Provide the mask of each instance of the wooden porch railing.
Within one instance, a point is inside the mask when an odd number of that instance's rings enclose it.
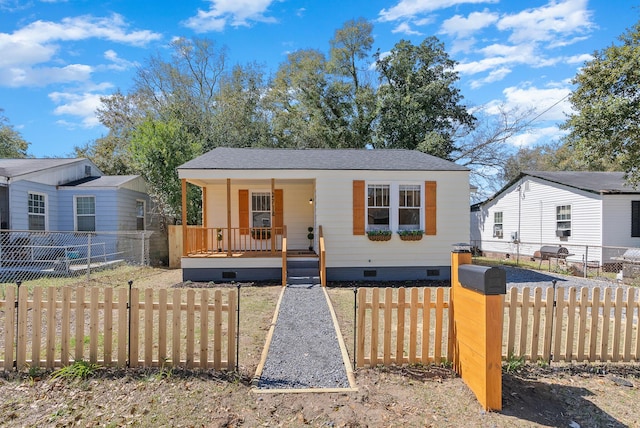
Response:
[[[318,227],[319,237],[319,258],[320,276],[321,286],[326,287],[326,258],[325,241],[323,233],[323,228],[321,225]]]
[[[284,226],[282,236],[282,286],[285,287],[287,283],[287,231],[286,226]]]
[[[235,253],[239,253],[254,252],[268,254],[274,254],[282,249],[282,244],[284,228],[282,227],[237,228],[188,226],[184,247],[186,252],[185,256],[202,255],[218,253],[226,253],[228,257]]]

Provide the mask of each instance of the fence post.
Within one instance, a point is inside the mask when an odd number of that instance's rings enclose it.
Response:
[[[235,367],[237,374],[239,371],[239,351],[240,329],[240,291],[241,283],[237,283],[236,288],[237,286],[237,306],[236,313],[237,311],[236,324],[236,362]]]
[[[587,244],[585,247],[585,252],[583,270],[583,277],[586,278],[588,277],[587,271],[588,261],[588,250],[589,248]],[[602,255],[602,252],[601,253]]]
[[[131,321],[132,323],[131,316],[131,306],[132,288],[133,280],[129,280],[128,283],[129,290],[127,307],[128,317],[128,325],[127,346],[127,350],[128,348],[127,355],[128,355],[127,360],[127,368],[131,367]]]
[[[556,311],[555,309],[557,304],[556,301],[556,291],[557,279],[552,280],[553,288],[553,309],[551,319],[551,331],[549,341],[549,350],[548,359],[549,365],[551,365],[553,352],[553,332],[554,320],[556,316]],[[592,312],[593,315],[593,309]]]
[[[17,362],[19,350],[19,312],[20,304],[19,306],[20,296],[20,286],[23,284],[21,280],[16,281],[17,289],[16,299],[14,304],[15,306],[16,317],[15,348],[15,352],[14,356],[15,358],[13,361],[13,365],[18,371]]]
[[[354,324],[353,331],[353,368],[355,371],[356,367],[356,359],[357,345],[356,341],[357,335],[357,287],[355,286],[353,287],[354,297],[354,301],[353,326]]]

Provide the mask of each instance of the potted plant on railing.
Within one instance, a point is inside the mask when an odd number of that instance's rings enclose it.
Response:
[[[271,230],[268,228],[253,228],[255,229],[251,229],[251,234],[252,238],[261,240],[264,239],[270,239],[271,237]]]
[[[314,228],[310,226],[309,228],[308,226],[308,233],[307,237],[309,240],[309,251],[313,251],[313,246],[314,234],[313,232]]]
[[[391,239],[392,234],[391,230],[383,229],[378,229],[374,230],[368,230],[367,233],[368,239],[374,241],[387,241]]]
[[[222,252],[222,247],[223,233],[221,228],[218,228],[216,232],[217,244],[218,248],[218,252]]]
[[[411,229],[413,230],[400,230],[397,232],[400,237],[401,240],[408,241],[417,241],[422,239],[424,232],[423,230],[415,230]]]

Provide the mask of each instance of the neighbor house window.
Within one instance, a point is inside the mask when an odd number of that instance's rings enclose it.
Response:
[[[369,229],[376,229],[380,230],[385,229],[390,229],[390,186],[387,184],[369,184],[367,191],[367,216]]]
[[[421,209],[421,190],[420,185],[400,185],[399,190],[398,224],[398,230],[416,230],[420,229]]]
[[[251,201],[252,227],[271,227],[271,193],[267,192],[254,192],[252,194]]]
[[[503,238],[503,212],[494,212],[494,220],[493,233],[493,237],[499,238]]]
[[[570,236],[571,230],[571,205],[556,206],[556,219],[557,225],[556,229],[557,233],[557,236]]]
[[[75,209],[76,231],[95,231],[95,197],[91,196],[77,196],[75,199]]]
[[[136,229],[139,230],[145,230],[145,201],[141,200],[137,200],[136,203]]]
[[[640,237],[640,201],[631,201],[631,237]]]
[[[28,230],[46,230],[46,203],[44,194],[34,193],[28,193]]]

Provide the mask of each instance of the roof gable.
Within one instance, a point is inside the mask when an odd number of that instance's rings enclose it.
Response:
[[[30,174],[39,172],[84,161],[86,159],[80,158],[43,158],[37,159],[33,158],[13,159],[4,158],[0,160],[0,176],[11,178],[18,176]]]
[[[234,170],[388,170],[413,171],[467,171],[467,168],[446,160],[417,151],[407,150],[377,149],[372,150],[360,149],[271,149],[249,148],[234,148],[218,147],[182,165],[177,169]]]

